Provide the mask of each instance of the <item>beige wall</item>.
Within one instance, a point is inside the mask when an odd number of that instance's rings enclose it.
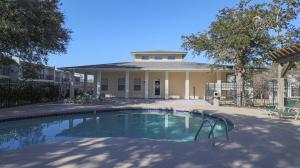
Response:
[[[129,97],[132,98],[144,98],[144,91],[145,87],[144,83],[145,79],[144,76],[145,78],[145,72],[130,72],[129,75]],[[141,80],[141,90],[139,91],[134,91],[134,78],[140,78]]]
[[[189,73],[190,77],[190,98],[193,99],[194,97],[194,87],[195,89],[195,99],[200,99],[204,98],[205,94],[205,84],[208,82],[216,82],[216,73],[214,72],[191,72]]]
[[[169,96],[171,99],[174,98],[178,98],[183,99],[185,95],[185,72],[169,72]]]
[[[189,94],[191,99],[194,99],[194,94],[196,99],[203,99],[205,95],[205,84],[208,82],[217,82],[217,77],[216,72],[189,72]],[[165,96],[165,72],[149,72],[148,90],[149,98],[164,98]],[[186,72],[169,72],[169,98],[176,98],[183,99],[185,95],[185,78]],[[145,86],[145,72],[144,71],[140,72],[129,72],[129,98],[144,98],[145,90],[144,92]],[[108,78],[108,91],[101,91],[108,96],[115,97],[125,97],[125,91],[118,91],[118,78],[125,77],[125,72],[102,72],[102,78]],[[161,95],[158,97],[154,97],[154,80],[160,80],[161,84]],[[141,91],[134,91],[134,78],[141,78]],[[226,82],[226,76],[225,72],[221,72],[221,78],[222,82]],[[194,93],[194,87],[195,88],[195,95]]]
[[[106,96],[113,97],[124,97],[125,95],[125,91],[118,91],[118,78],[124,77],[125,79],[125,72],[102,72],[101,77],[103,78],[107,78],[108,80],[108,91],[102,91],[100,92],[106,94]]]

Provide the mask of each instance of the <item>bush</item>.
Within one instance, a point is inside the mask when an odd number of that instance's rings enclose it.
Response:
[[[59,100],[61,96],[60,91],[60,86],[61,85],[50,82],[42,82],[30,81],[20,80],[4,79],[0,79],[0,108],[4,107],[8,107],[29,104],[48,102],[51,102]]]

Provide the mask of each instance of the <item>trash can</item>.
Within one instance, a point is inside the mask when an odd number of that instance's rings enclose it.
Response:
[[[220,106],[220,96],[218,92],[214,92],[213,105],[216,106]]]

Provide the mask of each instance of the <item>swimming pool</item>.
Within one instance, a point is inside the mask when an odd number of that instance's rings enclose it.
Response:
[[[89,112],[85,113],[42,117],[10,121],[0,122],[0,150],[8,150],[21,148],[37,144],[42,144],[51,142],[69,140],[81,138],[114,137],[144,138],[153,140],[172,141],[182,142],[189,141],[193,141],[196,133],[203,120],[203,116],[197,113],[177,112],[166,110],[149,110],[136,109],[132,110],[103,111],[99,112]],[[214,130],[215,136],[223,136],[225,132],[223,121],[219,123]],[[198,136],[206,139],[211,128],[208,124],[204,124],[203,129]],[[208,115],[204,115],[205,119],[213,121],[217,119]],[[233,124],[229,121],[229,130],[233,129]]]

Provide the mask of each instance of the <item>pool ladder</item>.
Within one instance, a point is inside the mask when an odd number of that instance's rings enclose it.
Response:
[[[199,134],[201,131],[205,123],[208,123],[211,129],[208,135],[208,138],[211,142],[212,146],[215,146],[215,141],[214,130],[217,124],[221,121],[223,121],[225,125],[225,130],[226,140],[229,141],[228,126],[227,120],[223,117],[219,115],[216,114],[210,115],[216,117],[216,120],[215,118],[213,125],[212,122],[210,120],[206,119],[205,120],[204,114],[202,114],[203,120],[194,138],[194,141],[197,141]]]

